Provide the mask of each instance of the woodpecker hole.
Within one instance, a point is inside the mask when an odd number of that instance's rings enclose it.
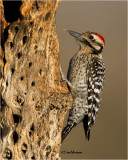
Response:
[[[13,134],[14,146],[16,142],[17,144],[17,142],[19,138],[19,137],[16,131],[14,131]]]
[[[32,65],[32,62],[29,63],[29,69]]]
[[[47,149],[46,156],[47,158],[50,153],[51,151],[51,146],[47,146],[46,151]]]
[[[34,48],[36,50],[38,48],[36,44]]]
[[[40,136],[38,139],[37,145],[38,144],[39,147],[42,139]]]
[[[18,124],[21,120],[21,116],[20,116],[16,114],[14,114],[13,117],[14,123]]]
[[[27,144],[23,143],[22,147],[21,148],[22,152],[25,154],[27,150]]]
[[[48,12],[45,16],[45,21],[47,21],[50,16],[50,12]]]
[[[39,72],[41,76],[42,73],[42,69],[41,68]]]
[[[24,104],[24,100],[23,96],[19,95],[18,97],[17,95],[17,101],[22,107]]]
[[[35,82],[34,81],[30,84],[33,86],[35,86]]]
[[[55,109],[59,110],[60,108],[56,106],[55,107],[52,103],[49,108],[52,110]]]
[[[39,35],[41,35],[43,31],[43,28],[40,28],[38,32]]]
[[[13,43],[11,41],[10,43],[10,47],[12,48],[13,47]]]
[[[31,159],[34,160],[35,160],[35,156],[32,156]]]
[[[23,46],[27,41],[28,37],[26,36],[24,36],[23,39]]]
[[[32,22],[30,22],[29,26],[32,27],[33,27],[34,23]]]
[[[6,86],[8,86],[8,81],[6,81]]]
[[[19,29],[17,25],[15,28],[15,31],[17,34]]]
[[[46,150],[49,151],[51,151],[51,146],[47,146]]]
[[[11,150],[10,150],[7,148],[6,148],[3,155],[3,158],[11,159],[12,158],[12,154]]]
[[[14,70],[15,72],[14,68],[11,68],[12,75],[13,73],[14,75]]]
[[[33,123],[30,129],[29,136],[30,136],[34,133],[35,127],[34,128],[34,123]]]
[[[20,79],[21,79],[21,82],[24,78],[22,75]]]
[[[33,123],[30,129],[30,130],[34,132],[34,127],[35,129],[34,124],[35,123]]]
[[[51,111],[52,110],[56,108],[55,107],[52,103],[50,106]]]
[[[51,153],[50,152],[46,152],[46,157],[49,157],[47,156]]]
[[[17,53],[18,60],[19,59],[20,59],[22,55],[22,53],[21,52]]]

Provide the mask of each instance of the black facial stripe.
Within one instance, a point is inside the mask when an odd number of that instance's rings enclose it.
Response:
[[[92,54],[98,54],[102,52],[103,48],[102,44],[101,44],[97,42],[94,43],[97,44],[100,48],[100,50],[97,50],[97,49],[93,47],[94,49]]]
[[[95,49],[93,54],[98,54],[102,52],[103,48],[103,46],[102,45],[98,45],[100,46],[100,50],[97,50]]]
[[[83,40],[85,41],[80,41],[85,44],[86,44],[91,48],[95,50],[95,49],[90,43],[90,42],[85,39]]]
[[[100,45],[100,50],[98,50],[92,46],[90,42],[88,40],[84,39],[85,40],[81,41],[82,43],[87,44],[90,48],[94,49],[93,50],[92,54],[97,54],[101,53],[103,48],[102,44],[101,44],[97,42],[92,42],[98,45],[99,47]]]

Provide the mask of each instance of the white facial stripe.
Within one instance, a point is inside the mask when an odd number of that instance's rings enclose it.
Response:
[[[102,44],[103,44],[103,47],[104,45],[103,41],[97,36],[98,35],[92,34],[96,42],[98,42]],[[99,46],[99,48],[100,48],[100,47]]]

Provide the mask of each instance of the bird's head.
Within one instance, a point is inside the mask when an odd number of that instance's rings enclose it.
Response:
[[[71,36],[75,37],[78,42],[79,42],[81,49],[89,47],[87,48],[91,49],[92,52],[90,53],[95,54],[100,54],[102,51],[105,45],[105,41],[103,37],[99,34],[94,32],[88,32],[90,31],[80,34],[82,33],[78,33],[70,30],[67,30],[67,34],[68,32]]]

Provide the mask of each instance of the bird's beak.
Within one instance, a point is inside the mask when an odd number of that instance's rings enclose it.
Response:
[[[79,33],[69,30],[66,31],[66,32],[77,39],[77,40],[82,41],[83,41],[83,38],[81,33]]]

